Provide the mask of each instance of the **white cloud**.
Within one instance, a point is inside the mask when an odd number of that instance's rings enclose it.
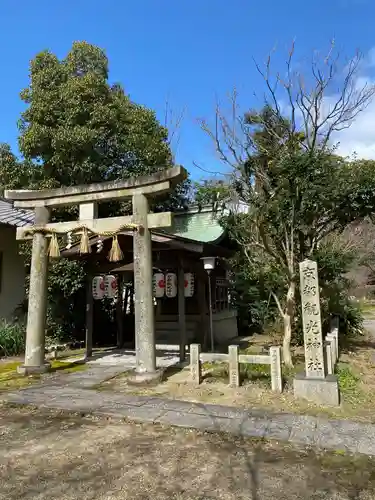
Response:
[[[335,134],[334,140],[338,142],[338,153],[344,156],[350,156],[354,154],[359,158],[375,159],[375,99],[373,99],[365,109],[358,115],[349,128],[341,131]]]
[[[375,159],[375,95],[365,109],[359,113],[348,129],[343,130],[332,135],[330,143],[338,146],[337,153],[345,157],[353,157],[354,155],[358,158]],[[361,91],[365,85],[370,86],[375,86],[375,47],[371,48],[361,61],[356,79],[354,83],[356,91]],[[326,95],[323,100],[320,112],[324,118],[336,103],[340,94],[331,93],[330,95]],[[292,109],[287,100],[280,98],[278,102],[282,114],[287,117],[291,118]],[[295,113],[295,117],[298,124],[302,126],[302,114],[296,105]],[[346,76],[349,65],[343,68],[342,76]],[[335,79],[332,89],[337,84]],[[338,85],[343,82],[337,81]]]
[[[334,141],[338,143],[338,153],[344,156],[350,156],[355,155],[359,158],[371,159],[375,159],[375,98],[373,98],[365,109],[359,113],[348,129],[342,130],[334,135]],[[357,79],[356,85],[357,89],[361,89],[365,85],[375,85],[375,81],[372,75],[375,64],[375,47],[368,52],[361,69],[362,73]]]

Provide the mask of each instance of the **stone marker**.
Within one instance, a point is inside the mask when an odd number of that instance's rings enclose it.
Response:
[[[339,403],[339,393],[337,379],[334,375],[330,375],[326,376],[326,364],[322,333],[319,293],[319,288],[317,266],[316,262],[310,260],[306,260],[300,263],[300,286],[304,340],[305,356],[305,374],[296,376],[294,380],[294,395],[321,404],[337,406]]]
[[[307,377],[321,378],[325,379],[325,374],[321,318],[317,266],[316,262],[305,260],[300,265],[301,302],[305,352],[305,371]]]
[[[270,358],[271,362],[270,366],[271,370],[271,385],[272,391],[278,392],[282,393],[282,382],[281,359],[281,349],[278,345],[270,348]]]
[[[201,369],[200,356],[201,348],[200,344],[191,344],[190,347],[190,363],[191,379],[193,383],[197,385],[201,383]]]
[[[228,349],[229,365],[229,383],[230,387],[240,387],[240,373],[239,366],[238,349],[238,345],[230,345]]]

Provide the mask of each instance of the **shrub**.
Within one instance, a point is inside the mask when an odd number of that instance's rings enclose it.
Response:
[[[13,356],[18,355],[23,353],[25,349],[25,330],[23,325],[19,323],[11,323],[4,320],[0,320],[0,356]]]

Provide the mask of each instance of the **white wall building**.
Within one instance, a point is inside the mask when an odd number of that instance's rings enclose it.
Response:
[[[11,319],[14,311],[24,298],[25,274],[24,260],[19,253],[19,244],[16,240],[16,228],[22,226],[33,224],[33,213],[29,211],[14,209],[10,203],[0,197],[0,319]]]

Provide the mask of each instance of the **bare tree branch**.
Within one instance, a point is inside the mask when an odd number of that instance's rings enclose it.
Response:
[[[168,143],[172,151],[174,156],[176,156],[179,145],[181,138],[181,128],[186,112],[186,107],[183,107],[179,112],[175,113],[171,106],[168,97],[165,102],[164,121],[164,125],[168,132]]]

